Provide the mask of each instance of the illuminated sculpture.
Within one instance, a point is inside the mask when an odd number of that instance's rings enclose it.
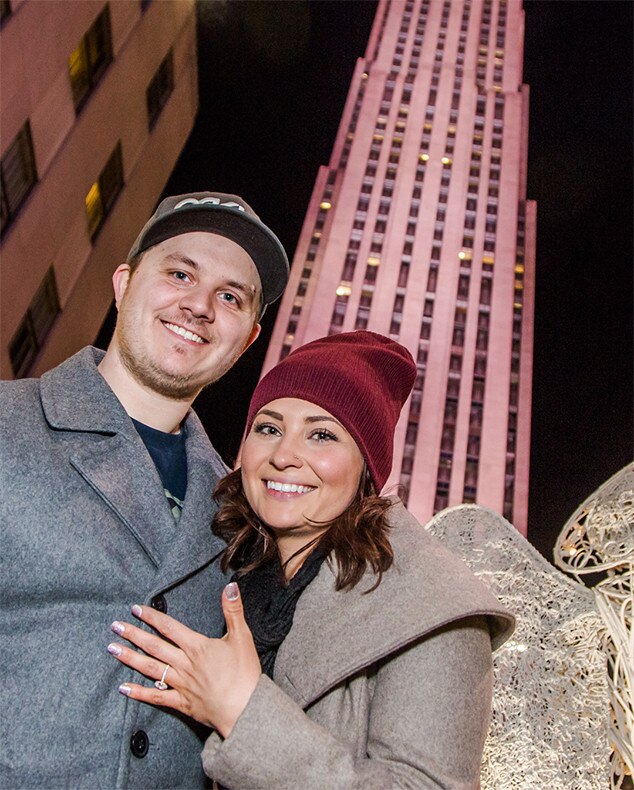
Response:
[[[603,622],[602,637],[603,648],[607,656],[608,686],[611,708],[609,735],[612,748],[612,788],[631,786],[631,778],[634,773],[634,632],[633,628],[634,600],[634,464],[630,464],[606,482],[581,505],[569,520],[560,534],[554,552],[557,566],[579,579],[582,575],[602,573],[604,577],[592,590]]]
[[[493,511],[473,505],[461,505],[438,513],[425,527],[464,560],[517,617],[516,633],[494,654],[494,689],[491,725],[484,752],[481,779],[482,790],[534,790],[541,787],[551,790],[603,790],[611,784],[608,735],[608,696],[605,655],[602,649],[603,620],[598,612],[593,591],[567,577],[547,562],[513,526]]]

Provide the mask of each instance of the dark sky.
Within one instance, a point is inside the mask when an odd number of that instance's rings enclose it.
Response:
[[[537,276],[529,538],[548,559],[562,525],[583,499],[632,458],[632,2],[589,1],[526,1],[525,81],[531,88],[530,141],[528,197],[538,201]],[[242,194],[278,234],[292,259],[318,167],[328,162],[356,59],[364,54],[377,3],[363,0],[219,2],[199,0],[199,72],[200,110],[189,141],[166,188],[166,195],[206,189]],[[250,349],[236,368],[199,398],[196,406],[216,447],[230,463],[237,449],[250,393],[257,380],[275,315],[272,309],[265,318],[263,337]]]

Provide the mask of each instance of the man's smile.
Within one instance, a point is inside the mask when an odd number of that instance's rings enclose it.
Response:
[[[185,339],[200,344],[207,344],[209,341],[198,335],[190,330],[172,323],[162,321],[163,325],[171,331]]]

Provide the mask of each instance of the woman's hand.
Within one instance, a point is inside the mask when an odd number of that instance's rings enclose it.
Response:
[[[161,633],[169,642],[127,623],[114,622],[111,626],[113,631],[144,651],[146,655],[116,643],[109,645],[108,650],[121,662],[156,681],[163,679],[168,686],[166,690],[129,683],[119,686],[120,692],[134,699],[159,706],[170,707],[214,728],[225,738],[229,735],[236,721],[246,706],[261,674],[260,664],[251,633],[245,621],[237,583],[229,583],[222,594],[222,605],[228,632],[222,639],[211,639],[188,628],[176,620],[149,607],[134,606],[131,613]]]

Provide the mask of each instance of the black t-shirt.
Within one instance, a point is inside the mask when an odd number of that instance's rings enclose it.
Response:
[[[158,471],[172,513],[177,523],[183,506],[187,485],[186,433],[184,425],[178,434],[167,433],[148,426],[133,419],[133,423],[144,443]]]

